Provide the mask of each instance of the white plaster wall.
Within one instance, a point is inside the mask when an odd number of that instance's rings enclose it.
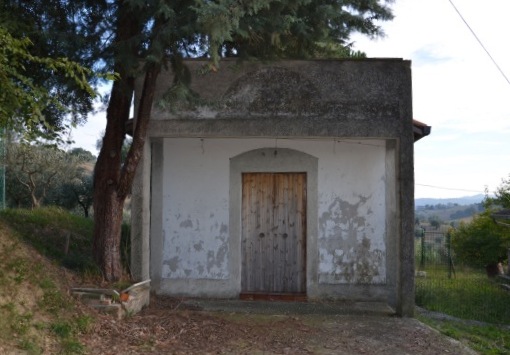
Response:
[[[385,243],[385,140],[284,139],[234,139],[166,138],[163,145],[162,230],[163,239],[162,278],[171,279],[203,279],[222,280],[230,278],[232,268],[241,267],[229,263],[230,253],[240,253],[240,250],[229,250],[229,238],[240,238],[229,234],[229,159],[239,154],[258,148],[286,148],[298,150],[319,158],[318,185],[318,255],[315,261],[318,265],[319,283],[329,284],[342,283],[385,283],[386,252]]]
[[[218,141],[212,142],[199,139],[165,139],[163,149],[163,239],[163,257],[162,278],[217,279],[226,279],[228,275],[228,193],[229,189],[228,182],[228,144]]]

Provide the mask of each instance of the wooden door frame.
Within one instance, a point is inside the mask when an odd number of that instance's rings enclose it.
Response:
[[[307,217],[306,230],[306,277],[306,293],[315,293],[318,281],[318,246],[317,242],[318,230],[318,186],[317,182],[318,170],[318,158],[296,150],[285,148],[262,148],[245,152],[230,159],[230,217],[229,228],[231,237],[232,269],[232,277],[236,282],[238,293],[241,294],[242,259],[241,244],[242,222],[241,214],[242,196],[242,173],[250,172],[255,173],[259,172],[284,173],[302,172],[307,174],[306,184],[307,200],[306,213]],[[313,291],[309,287],[314,287]]]

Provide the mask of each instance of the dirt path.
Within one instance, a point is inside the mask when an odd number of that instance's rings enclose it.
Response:
[[[110,316],[101,316],[93,332],[82,339],[91,353],[98,354],[377,354],[475,354],[475,352],[448,338],[443,336],[414,319],[393,317],[388,315],[352,314],[304,314],[300,313],[279,315],[222,311],[205,311],[171,298],[152,297],[151,305],[139,314],[120,321],[113,320]]]

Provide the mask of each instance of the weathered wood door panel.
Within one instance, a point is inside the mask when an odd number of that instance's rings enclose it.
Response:
[[[306,287],[306,173],[244,173],[242,179],[242,293],[305,293]]]

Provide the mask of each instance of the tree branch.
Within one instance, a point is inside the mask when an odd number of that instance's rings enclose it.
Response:
[[[118,186],[118,198],[125,198],[130,191],[130,187],[135,175],[137,165],[141,158],[149,124],[157,79],[161,69],[161,64],[151,64],[147,70],[145,76],[134,129],[133,137],[133,141],[127,155],[126,160],[122,168]]]

